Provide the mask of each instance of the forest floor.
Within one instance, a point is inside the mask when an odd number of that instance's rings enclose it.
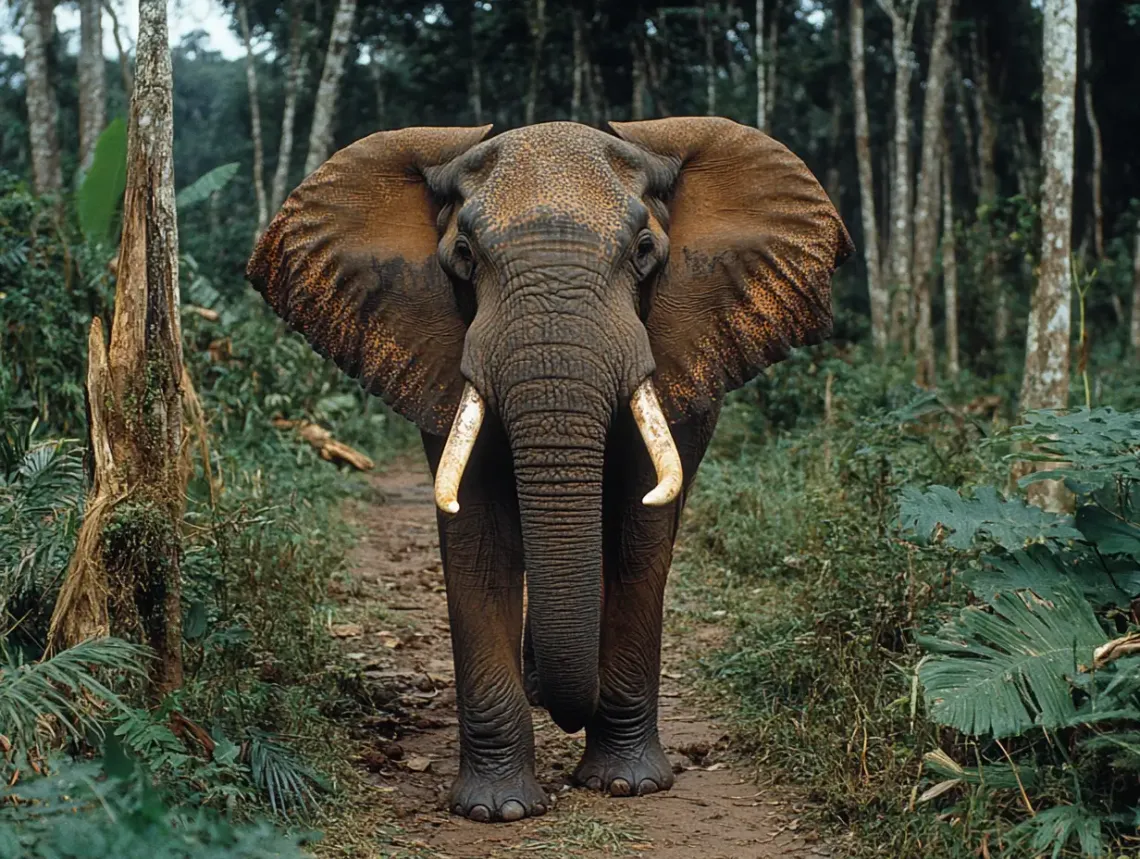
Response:
[[[459,764],[455,696],[446,606],[429,473],[419,457],[407,456],[393,462],[373,478],[371,500],[350,504],[347,513],[361,533],[348,577],[333,588],[335,619],[330,630],[341,642],[345,659],[361,666],[365,698],[375,706],[350,727],[360,789],[340,806],[319,852],[328,856],[377,857],[549,857],[652,856],[661,859],[809,859],[834,855],[796,815],[802,809],[795,794],[777,787],[762,787],[729,746],[729,737],[694,684],[694,660],[723,642],[727,629],[697,619],[671,584],[663,657],[660,724],[664,745],[678,775],[672,791],[641,798],[615,799],[568,786],[568,778],[582,750],[583,734],[565,735],[540,711],[534,711],[538,777],[556,804],[545,816],[509,825],[477,824],[453,816],[445,810],[446,793]]]

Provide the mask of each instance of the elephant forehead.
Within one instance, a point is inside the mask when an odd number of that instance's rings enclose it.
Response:
[[[497,138],[497,158],[471,201],[477,205],[487,228],[494,231],[527,226],[538,226],[553,219],[575,224],[608,240],[629,229],[629,216],[638,204],[635,169],[615,152],[610,138],[595,130],[575,123],[549,123],[508,132]]]

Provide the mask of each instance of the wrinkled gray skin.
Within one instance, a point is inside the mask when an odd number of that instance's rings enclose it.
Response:
[[[432,473],[436,472],[448,429],[430,409],[454,414],[457,388],[470,381],[486,403],[487,415],[459,490],[459,513],[438,515],[455,661],[461,745],[460,773],[449,800],[452,811],[476,820],[515,820],[546,811],[548,800],[536,779],[530,703],[542,704],[565,731],[586,730],[586,751],[573,776],[577,784],[623,796],[669,789],[674,779],[657,734],[657,705],[663,595],[683,499],[713,432],[724,387],[741,383],[796,344],[818,341],[830,328],[829,274],[850,250],[850,240],[821,189],[797,158],[758,132],[724,120],[699,118],[625,124],[615,136],[568,122],[529,127],[478,142],[484,130],[410,130],[374,136],[339,155],[295,192],[264,236],[250,264],[249,277],[272,305],[318,347],[420,424]],[[628,405],[633,390],[652,376],[665,403],[686,479],[680,498],[664,507],[646,508],[641,499],[658,481]],[[433,200],[429,217],[413,218],[416,175]]]

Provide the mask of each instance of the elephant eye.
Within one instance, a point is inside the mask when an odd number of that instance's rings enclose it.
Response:
[[[453,243],[451,253],[450,266],[456,276],[463,280],[470,280],[474,272],[475,260],[473,249],[468,238],[460,233]]]
[[[647,229],[639,234],[634,250],[633,263],[639,277],[644,278],[650,274],[656,262],[657,242],[652,233]]]

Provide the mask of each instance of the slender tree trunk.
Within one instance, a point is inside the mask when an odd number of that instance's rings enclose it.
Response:
[[[778,0],[773,0],[770,14],[766,53],[766,100],[767,128],[771,128],[771,117],[775,109],[777,98],[779,32],[780,10]]]
[[[370,51],[369,64],[369,70],[374,89],[376,114],[374,128],[383,129],[387,127],[388,116],[387,109],[387,94],[385,76],[384,50],[373,46]]]
[[[96,142],[106,123],[106,100],[105,67],[102,42],[102,8],[100,0],[80,0],[80,45],[78,61],[79,121],[79,150],[80,168],[84,171],[90,168],[94,155]]]
[[[294,1],[290,10],[290,38],[288,60],[285,83],[284,100],[278,156],[273,178],[269,206],[270,212],[276,212],[283,202],[286,195],[293,153],[297,102],[303,85],[305,62],[302,46],[300,3]]]
[[[38,195],[58,193],[62,185],[58,131],[58,104],[49,71],[48,54],[53,26],[53,1],[28,0],[24,3],[22,33],[24,44],[24,68],[26,80],[26,97],[33,180],[33,188]]]
[[[644,66],[649,93],[656,110],[656,116],[660,117],[671,116],[669,101],[665,96],[668,64],[668,54],[665,52],[660,64],[655,57],[651,41],[647,37],[643,40],[644,54]]]
[[[953,209],[953,187],[951,147],[947,145],[942,148],[942,236],[941,245],[945,314],[945,329],[947,360],[946,367],[948,375],[954,380],[960,374],[958,315],[957,266]]]
[[[854,96],[854,118],[856,154],[858,163],[861,217],[863,232],[863,252],[866,269],[870,303],[872,340],[876,352],[880,357],[885,353],[888,342],[889,293],[882,279],[876,211],[876,204],[865,79],[864,16],[863,0],[850,0],[850,57]]]
[[[305,176],[310,175],[326,160],[332,147],[333,123],[340,83],[355,20],[356,0],[338,0],[321,78],[318,86],[305,166]]]
[[[995,120],[988,61],[983,50],[979,50],[977,36],[973,34],[970,42],[971,56],[975,77],[975,110],[978,120],[977,153],[979,200],[982,223],[981,239],[983,243],[982,267],[978,277],[980,282],[993,285],[995,293],[993,311],[993,337],[996,350],[1003,350],[1009,335],[1010,321],[1009,298],[1003,281],[997,277],[997,251],[993,225],[993,208],[997,201],[998,183],[996,168],[996,153],[997,125]]]
[[[951,78],[954,82],[955,90],[954,109],[968,155],[965,160],[968,181],[971,191],[976,195],[980,194],[978,171],[973,154],[977,151],[972,123],[970,118],[963,72],[959,63],[953,62],[951,73]]]
[[[931,311],[935,259],[938,239],[939,196],[938,191],[942,170],[942,151],[945,147],[944,134],[945,93],[950,66],[949,45],[950,23],[954,0],[938,0],[925,92],[921,162],[914,218],[914,287],[916,312],[915,337],[916,383],[927,388],[935,384],[935,355]]]
[[[1133,287],[1131,317],[1130,342],[1135,360],[1140,363],[1140,222],[1136,227],[1136,234],[1134,243],[1133,264]]]
[[[646,47],[644,17],[639,6],[635,17],[630,42],[631,70],[632,81],[631,104],[631,120],[643,120],[646,116],[645,107],[647,88]]]
[[[1103,167],[1103,148],[1101,131],[1095,109],[1093,97],[1091,24],[1086,20],[1082,29],[1083,53],[1082,73],[1083,81],[1082,91],[1084,112],[1090,131],[1093,161],[1090,179],[1094,219],[1093,230],[1095,253],[1097,260],[1104,258],[1104,219],[1102,185]]]
[[[255,239],[263,232],[268,223],[269,212],[264,177],[264,151],[261,121],[256,60],[253,50],[247,8],[244,0],[238,0],[237,13],[246,55],[246,78],[251,120],[251,131],[253,146],[253,178],[258,216]]]
[[[766,64],[764,32],[764,0],[756,0],[756,6],[753,33],[753,47],[757,98],[756,103],[756,122],[757,128],[764,131],[768,131],[768,118]]]
[[[890,272],[892,291],[890,340],[902,344],[904,352],[909,352],[910,344],[909,332],[912,279],[911,259],[912,253],[910,142],[910,85],[912,73],[911,44],[919,0],[877,0],[888,16],[892,27],[892,53],[895,69],[894,102],[893,169],[891,188]]]
[[[527,0],[528,25],[531,37],[531,59],[525,107],[525,124],[530,125],[535,123],[539,90],[542,54],[547,31],[546,0]]]
[[[110,0],[104,0],[103,8],[110,18],[112,23],[112,32],[119,59],[120,75],[125,96],[129,101],[133,92],[133,78],[129,54],[125,48],[121,38],[118,18]]]
[[[579,122],[581,118],[584,79],[587,63],[585,47],[584,24],[582,11],[575,7],[572,11],[572,39],[573,49],[572,92],[570,118],[572,122]]]
[[[104,347],[102,323],[96,316],[89,335],[88,399],[91,439],[95,465],[94,484],[72,562],[53,615],[51,637],[54,646],[67,646],[90,637],[123,631],[141,635],[158,654],[152,670],[152,688],[159,696],[181,685],[180,531],[188,470],[184,450],[182,397],[185,375],[182,360],[178,283],[178,241],[173,172],[173,90],[165,0],[141,0],[137,61],[138,86],[131,103],[128,137],[127,177],[113,325],[109,351]]]
[[[1020,405],[1022,411],[1068,406],[1071,323],[1071,293],[1070,260],[1074,146],[1075,93],[1077,70],[1077,0],[1044,0],[1044,11],[1042,172],[1043,180],[1041,212],[1042,242],[1039,280],[1033,294]],[[1031,497],[1045,508],[1056,509],[1063,506],[1063,484],[1051,480],[1031,486]]]
[[[715,117],[717,108],[716,95],[716,72],[713,27],[713,10],[711,2],[706,2],[702,10],[700,21],[705,49],[704,62],[706,93],[706,115]]]

